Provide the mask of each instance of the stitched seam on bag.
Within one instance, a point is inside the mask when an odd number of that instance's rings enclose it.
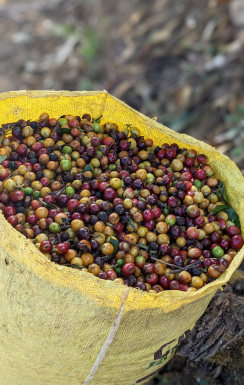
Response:
[[[114,321],[109,334],[100,351],[92,367],[90,372],[83,385],[89,385],[94,377],[95,374],[99,368],[101,364],[104,359],[108,349],[112,343],[116,335],[119,328],[120,323],[125,306],[126,302],[130,289],[128,288],[123,291],[123,292],[121,296],[121,306],[120,311],[118,315]]]

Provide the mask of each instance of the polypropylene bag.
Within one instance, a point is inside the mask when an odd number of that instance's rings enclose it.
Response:
[[[216,280],[195,292],[165,291],[157,294],[145,292],[109,281],[101,280],[91,274],[59,265],[49,261],[31,242],[13,228],[0,213],[0,385],[127,385],[142,384],[148,381],[174,354],[179,337],[193,327],[198,318],[202,315],[215,292],[228,281],[243,259],[244,247],[237,254],[227,270]],[[241,224],[244,230],[244,180],[239,170],[233,162],[210,146],[186,135],[181,135],[134,110],[106,92],[20,91],[0,94],[0,124],[13,122],[19,119],[35,119],[43,112],[48,112],[51,117],[58,117],[63,114],[81,115],[88,112],[94,117],[103,115],[102,122],[111,121],[121,126],[125,124],[134,124],[146,138],[152,138],[156,144],[177,142],[181,147],[192,148],[208,156],[210,164],[226,187],[230,203],[239,215]]]

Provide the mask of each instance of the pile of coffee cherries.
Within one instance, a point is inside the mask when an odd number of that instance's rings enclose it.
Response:
[[[229,220],[227,212],[221,211],[214,214],[216,207],[225,201],[219,194],[222,184],[214,175],[212,168],[207,163],[207,157],[191,149],[180,148],[176,143],[155,146],[152,139],[145,139],[136,127],[128,125],[119,129],[115,123],[101,123],[100,118],[96,119],[87,114],[81,116],[63,115],[58,119],[49,117],[48,113],[42,113],[37,121],[20,121],[10,125],[11,133],[3,138],[0,149],[0,208],[9,223],[33,242],[46,257],[55,263],[81,269],[102,279],[109,280],[154,293],[169,290],[195,291],[219,277],[227,268],[243,244],[239,228]]]

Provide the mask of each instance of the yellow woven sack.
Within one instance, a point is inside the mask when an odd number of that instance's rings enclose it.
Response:
[[[218,279],[195,292],[165,291],[158,294],[148,293],[108,281],[101,280],[91,274],[61,266],[51,262],[40,253],[31,242],[12,228],[0,213],[0,385],[133,385],[146,383],[173,355],[180,336],[193,327],[198,318],[202,315],[215,292],[228,281],[243,259],[244,247],[238,253],[229,267]],[[69,112],[74,115],[81,115],[86,112],[94,116],[103,115],[102,122],[109,121],[116,122],[119,126],[132,123],[147,138],[152,138],[156,144],[175,142],[186,148],[194,148],[201,153],[206,154],[218,177],[224,182],[231,205],[239,215],[242,227],[244,230],[244,182],[240,171],[232,161],[208,145],[185,135],[181,135],[139,113],[106,92],[26,91],[4,93],[0,95],[0,124],[16,121],[21,118],[26,119],[35,119],[43,112],[48,112],[53,118]]]

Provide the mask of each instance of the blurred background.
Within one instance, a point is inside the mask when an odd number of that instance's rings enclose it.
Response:
[[[179,132],[186,132],[213,145],[233,159],[244,172],[244,66],[243,44],[244,40],[244,0],[125,0],[121,1],[103,0],[0,0],[0,50],[1,54],[0,71],[0,91],[27,89],[43,89],[90,90],[105,89],[147,115],[153,117]]]
[[[235,161],[244,173],[244,38],[244,0],[123,0],[119,1],[107,0],[0,0],[0,92],[23,89],[92,90],[105,89],[138,110],[149,116],[154,117],[179,133],[184,132],[209,143],[228,155]],[[192,363],[183,359],[173,359],[151,384],[170,385],[205,385],[242,384],[240,372],[230,372],[216,364]]]

